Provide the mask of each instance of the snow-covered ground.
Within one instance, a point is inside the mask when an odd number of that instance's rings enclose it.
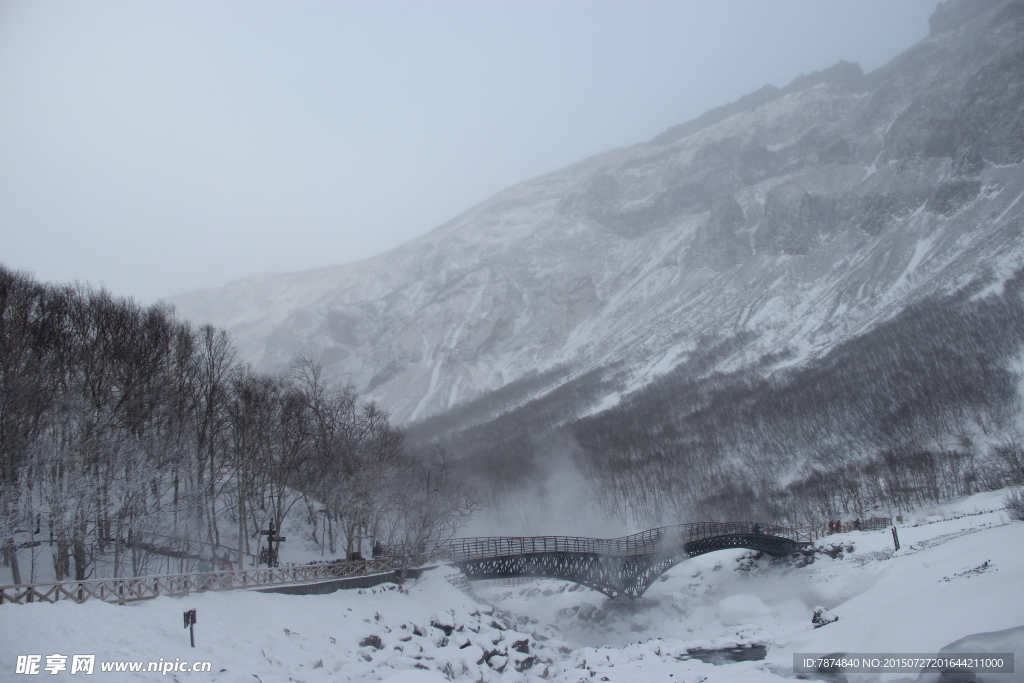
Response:
[[[721,551],[691,559],[673,568],[638,601],[610,601],[593,591],[560,581],[537,580],[515,585],[475,584],[469,594],[460,589],[459,572],[446,567],[427,573],[415,583],[319,596],[292,596],[246,592],[200,594],[184,598],[163,598],[125,607],[96,602],[0,606],[0,680],[32,679],[15,673],[17,654],[51,655],[95,654],[97,680],[328,681],[390,680],[394,683],[433,683],[439,681],[686,681],[791,681],[793,653],[933,652],[970,635],[1024,626],[1024,522],[1010,521],[1002,507],[1000,491],[916,512],[898,527],[902,550],[894,551],[890,532],[855,532],[824,538],[812,561],[758,557],[747,551]],[[100,673],[100,661],[167,661],[211,661],[212,673]],[[717,665],[686,657],[688,651],[754,646],[767,646],[765,659]],[[1007,635],[999,649],[1016,651],[1018,673],[982,675],[981,681],[1024,681],[1024,631]],[[845,674],[850,682],[917,680],[917,674]],[[197,608],[196,649],[190,648],[181,613]],[[839,619],[814,629],[810,617],[820,605]],[[83,675],[40,671],[52,680],[76,680]]]

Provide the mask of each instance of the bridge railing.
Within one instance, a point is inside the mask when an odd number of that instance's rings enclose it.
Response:
[[[425,553],[432,557],[456,562],[493,557],[555,552],[595,554],[608,556],[653,554],[681,548],[690,542],[718,536],[741,534],[762,534],[785,538],[801,543],[811,542],[824,535],[824,529],[812,526],[799,527],[749,522],[697,522],[657,528],[618,538],[609,539],[563,536],[513,537],[483,537],[454,539],[435,548],[432,553]]]
[[[775,536],[789,539],[798,542],[810,542],[820,537],[823,533],[815,526],[793,526],[747,522],[706,522],[677,525],[686,529],[688,541],[699,540],[716,536],[739,534],[759,534]],[[670,529],[678,527],[667,527]]]
[[[552,536],[536,537],[491,537],[456,539],[439,548],[437,553],[456,561],[502,556],[554,552],[582,553],[608,555],[632,555],[656,552],[660,547],[660,539],[654,535],[641,538],[598,539],[582,537]]]
[[[156,598],[161,595],[182,596],[197,592],[230,590],[279,585],[306,583],[394,571],[393,557],[381,557],[363,561],[226,571],[216,571],[181,574],[0,586],[0,604],[7,603],[23,604],[35,602],[53,602],[70,600],[79,603],[92,599],[119,604]]]

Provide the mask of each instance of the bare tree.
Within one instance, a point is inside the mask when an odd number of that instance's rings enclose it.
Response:
[[[403,484],[400,510],[402,542],[416,553],[424,553],[455,536],[472,515],[480,509],[480,502],[453,476],[454,464],[451,458],[443,448],[435,448],[423,459],[410,458],[406,468]]]

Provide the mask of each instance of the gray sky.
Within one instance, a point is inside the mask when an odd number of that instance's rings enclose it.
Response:
[[[149,303],[160,297],[219,284],[253,272],[296,270],[366,258],[418,236],[510,185],[600,152],[649,139],[669,127],[770,83],[782,86],[796,76],[848,59],[872,71],[926,35],[935,0],[650,1],[552,0],[373,2],[128,2],[37,2],[0,0],[0,262],[50,281],[82,280]]]

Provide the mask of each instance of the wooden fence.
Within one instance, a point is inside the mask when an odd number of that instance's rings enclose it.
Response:
[[[396,568],[391,557],[383,557],[362,561],[225,571],[216,571],[182,574],[19,585],[0,586],[0,603],[23,604],[37,602],[53,602],[70,600],[80,604],[92,598],[119,604],[165,596],[183,596],[198,592],[231,590],[308,583],[391,572]]]

